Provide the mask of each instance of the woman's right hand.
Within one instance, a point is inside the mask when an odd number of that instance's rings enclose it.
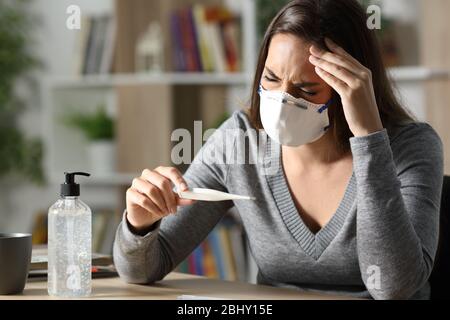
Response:
[[[127,220],[137,232],[147,229],[162,218],[171,214],[175,214],[177,210],[177,206],[184,206],[194,204],[194,200],[181,199],[172,189],[174,184],[178,190],[184,191],[188,189],[186,182],[179,171],[173,167],[159,167],[153,170],[146,169],[142,172],[141,176],[133,179],[132,185],[126,193]]]

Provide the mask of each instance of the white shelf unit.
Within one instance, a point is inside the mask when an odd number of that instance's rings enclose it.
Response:
[[[247,85],[251,79],[250,74],[240,73],[172,73],[150,74],[139,73],[135,74],[98,75],[91,75],[79,77],[77,76],[57,76],[48,78],[47,80],[51,87],[55,88],[64,89],[71,88],[75,89],[88,88],[110,88],[115,86],[132,85],[149,85],[156,84],[179,85],[226,85],[235,86]]]
[[[88,89],[97,88],[113,88],[114,86],[129,85],[148,85],[157,84],[180,85],[209,85],[214,84],[236,86],[248,86],[253,79],[253,75],[251,72],[247,73],[192,73],[173,72],[175,73],[145,74],[146,73],[127,74],[90,75],[84,76],[54,76],[46,78],[47,86],[56,89],[80,89],[84,88]],[[393,67],[388,70],[391,79],[397,82],[407,82],[448,79],[450,71],[434,69],[418,66],[406,66],[404,67]]]
[[[405,66],[403,67],[394,67],[389,69],[390,76],[394,81],[399,83],[408,82],[417,82],[433,80],[444,80],[450,78],[450,70],[445,70],[428,68],[420,66]]]
[[[94,173],[88,178],[83,180],[83,185],[91,187],[95,187],[96,186],[101,187],[105,187],[124,186],[131,185],[133,178],[134,178],[140,175],[140,173],[128,173],[130,174],[122,173],[101,174],[99,175]],[[55,172],[51,172],[50,181],[55,184],[62,183],[61,174]]]
[[[102,104],[106,106],[109,112],[114,115],[116,111],[114,107],[114,87],[121,85],[152,84],[168,83],[174,85],[209,85],[213,84],[230,86],[230,93],[234,89],[245,91],[248,85],[248,81],[244,75],[237,75],[227,78],[220,76],[216,77],[209,75],[202,76],[197,74],[194,81],[188,81],[193,75],[184,75],[178,79],[173,75],[167,75],[161,78],[147,77],[127,75],[112,76],[107,78],[88,77],[84,78],[58,77],[53,77],[45,80],[42,91],[44,101],[43,120],[46,153],[45,166],[48,178],[51,183],[61,181],[61,174],[66,170],[89,170],[87,155],[87,140],[78,130],[66,126],[63,121],[64,117],[71,112],[89,112],[91,108]],[[88,182],[91,186],[95,184],[117,186],[129,184],[133,176],[139,176],[138,172],[132,173],[114,173],[96,176],[94,172]]]
[[[433,69],[420,66],[409,66],[405,67],[399,67],[391,68],[389,71],[390,76],[396,87],[398,96],[403,106],[411,112],[420,121],[427,122],[431,121],[428,117],[429,112],[427,104],[427,86],[430,82],[439,81],[444,81],[450,78],[450,70],[437,69]]]
[[[190,73],[172,72],[157,74],[127,73],[100,75],[77,76],[71,75],[52,75],[42,80],[41,94],[43,102],[42,122],[44,130],[45,158],[44,163],[46,175],[49,183],[57,189],[63,180],[63,172],[67,170],[76,171],[87,171],[91,173],[91,177],[79,181],[83,186],[83,198],[90,204],[97,202],[96,206],[109,205],[119,206],[118,192],[123,193],[124,188],[130,185],[134,177],[139,176],[141,172],[136,172],[101,174],[90,172],[87,154],[87,140],[78,130],[68,127],[63,123],[62,119],[69,109],[77,112],[88,111],[100,104],[105,104],[109,112],[115,115],[117,111],[116,87],[121,87],[149,85],[193,86],[209,86],[213,85],[224,86],[228,88],[228,99],[232,99],[238,96],[247,95],[252,80],[255,61],[256,44],[255,7],[254,0],[244,0],[242,1],[232,1],[234,10],[240,11],[242,30],[242,59],[243,67],[241,73]],[[251,257],[248,262],[249,282],[255,282],[257,269],[256,265]],[[235,107],[230,107],[230,112],[238,107],[237,102]],[[231,0],[224,0],[225,4]]]
[[[182,86],[187,85],[221,85],[229,87],[229,97],[247,91],[252,80],[255,58],[256,47],[255,0],[234,1],[226,0],[225,4],[230,3],[230,7],[241,15],[242,35],[242,51],[243,71],[238,73],[200,73],[170,72],[155,74],[136,73],[87,75],[83,76],[65,75],[52,75],[42,80],[43,118],[46,153],[45,166],[48,179],[52,183],[60,183],[63,170],[89,170],[86,152],[86,139],[77,131],[62,124],[61,118],[68,109],[76,111],[86,111],[100,104],[111,104],[115,88],[119,86],[164,85]],[[94,174],[85,182],[92,186],[96,185],[105,186],[121,186],[129,184],[132,178],[141,173],[115,173],[99,176]],[[110,112],[115,113],[114,107],[108,106]]]
[[[70,168],[81,170],[86,170],[85,141],[79,132],[64,126],[61,122],[61,118],[68,107],[75,107],[79,111],[90,106],[106,103],[107,97],[114,93],[114,87],[124,85],[143,85],[160,84],[183,85],[225,85],[231,88],[240,88],[248,92],[253,75],[249,73],[229,74],[175,73],[167,73],[159,75],[133,74],[105,75],[96,75],[80,77],[66,76],[58,76],[50,77],[44,80],[43,93],[45,107],[43,121],[45,130],[47,157],[46,166],[50,182],[57,182],[61,180],[61,172]],[[390,77],[396,83],[401,98],[405,105],[421,120],[425,121],[424,98],[424,81],[448,79],[450,75],[450,71],[429,69],[422,67],[397,67],[389,70]],[[107,185],[116,186],[129,184],[132,178],[139,173],[112,173],[108,175],[97,176],[93,175],[87,182],[91,185]],[[67,145],[72,146],[67,153]],[[59,150],[66,150],[60,154]]]

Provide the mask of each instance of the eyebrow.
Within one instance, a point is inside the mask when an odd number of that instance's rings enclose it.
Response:
[[[313,87],[319,85],[319,83],[313,82],[303,82],[299,83],[294,83],[293,86],[299,88]],[[265,65],[265,69],[269,74],[270,76],[277,80],[281,80],[271,69],[266,66]]]

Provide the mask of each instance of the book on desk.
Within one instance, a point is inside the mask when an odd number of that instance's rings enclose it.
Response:
[[[47,262],[48,264],[47,246],[34,246],[32,252],[31,264],[30,265],[28,277],[31,278],[47,278]],[[114,267],[113,263],[113,259],[111,255],[96,253],[92,253],[92,277],[95,278],[117,276],[117,272]]]

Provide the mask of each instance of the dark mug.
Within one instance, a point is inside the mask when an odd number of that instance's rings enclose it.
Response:
[[[24,290],[25,284],[27,279],[31,261],[32,245],[32,234],[16,233],[0,233],[0,295],[16,294],[20,293]]]

